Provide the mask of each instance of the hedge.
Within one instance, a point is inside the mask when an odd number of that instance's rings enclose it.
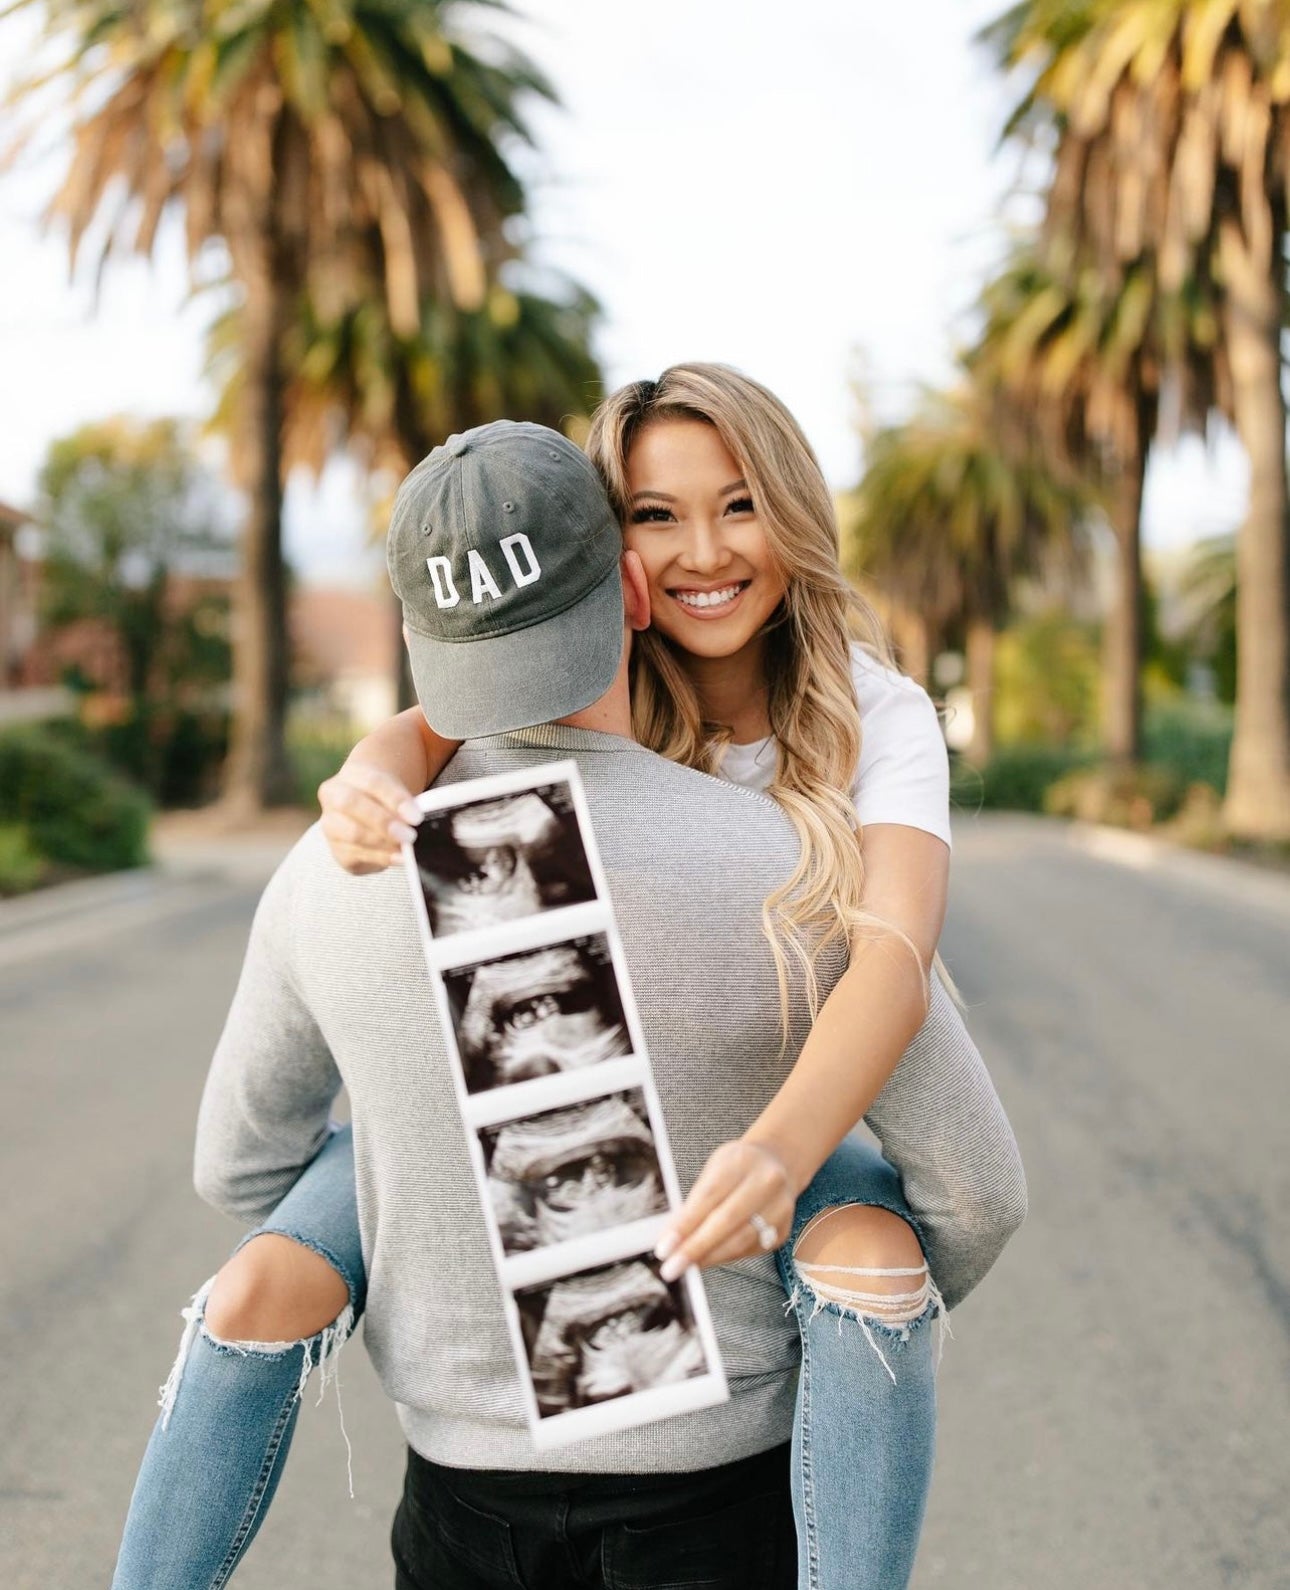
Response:
[[[57,867],[80,871],[103,872],[143,865],[148,859],[147,837],[151,809],[146,797],[93,757],[40,728],[24,727],[0,733],[0,823],[22,830],[24,848]]]

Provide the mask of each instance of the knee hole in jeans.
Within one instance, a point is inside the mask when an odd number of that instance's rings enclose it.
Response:
[[[830,1207],[808,1222],[794,1247],[795,1288],[791,1302],[796,1303],[803,1292],[815,1300],[811,1319],[827,1308],[837,1314],[839,1332],[848,1317],[855,1321],[894,1384],[897,1377],[874,1332],[884,1335],[892,1345],[908,1343],[911,1331],[934,1314],[940,1317],[939,1361],[948,1327],[943,1301],[930,1273],[917,1236],[909,1222],[884,1207],[857,1204]]]
[[[925,1311],[928,1301],[929,1274],[917,1236],[907,1221],[884,1207],[854,1204],[827,1209],[808,1224],[793,1249],[796,1275],[819,1297],[861,1310],[882,1323],[905,1323]]]
[[[240,1248],[218,1273],[206,1302],[204,1320],[209,1335],[226,1342],[287,1342],[310,1338],[334,1323],[350,1303],[347,1284],[334,1267],[317,1252],[280,1234],[268,1232],[251,1239]]]

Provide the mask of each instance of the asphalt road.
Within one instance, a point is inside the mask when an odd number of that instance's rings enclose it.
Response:
[[[1290,1351],[1290,1156],[1286,1154],[1290,1003],[1290,884],[1228,864],[1154,864],[1151,852],[1112,841],[1113,857],[1087,853],[1042,824],[998,819],[965,823],[958,836],[952,916],[943,945],[1023,1147],[1031,1183],[1031,1217],[980,1293],[958,1311],[942,1368],[939,1463],[915,1582],[920,1590],[1203,1590],[1290,1587]],[[188,1181],[192,1124],[205,1066],[235,979],[256,890],[245,881],[209,879],[115,896],[19,930],[0,912],[0,1191],[6,1211],[0,1272],[0,1575],[9,1590],[82,1590],[107,1585],[131,1485],[178,1334],[177,1308],[222,1259],[237,1229],[196,1202]],[[401,1473],[400,1435],[356,1341],[342,1359],[346,1423],[354,1446],[356,1500],[350,1502],[335,1404],[307,1408],[276,1506],[235,1581],[241,1590],[376,1590],[392,1583],[386,1538]]]

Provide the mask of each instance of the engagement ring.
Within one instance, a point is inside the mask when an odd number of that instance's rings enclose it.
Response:
[[[764,1251],[768,1251],[778,1246],[778,1238],[775,1228],[760,1213],[753,1213],[749,1218],[749,1222],[756,1232],[760,1246]]]

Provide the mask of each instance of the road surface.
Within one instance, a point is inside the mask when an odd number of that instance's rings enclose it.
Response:
[[[1153,848],[1094,837],[1084,849],[1041,822],[1002,818],[965,821],[958,832],[952,912],[943,947],[1022,1144],[1031,1183],[1031,1217],[981,1291],[957,1313],[942,1369],[939,1461],[915,1583],[919,1590],[1205,1590],[1290,1587],[1290,1341],[1290,1155],[1286,1154],[1290,1003],[1290,883],[1227,863],[1158,863]],[[235,978],[257,889],[248,875],[110,886],[82,908],[31,920],[0,912],[0,1183],[7,1212],[0,1277],[0,1535],[9,1590],[84,1590],[108,1584],[121,1520],[180,1326],[175,1311],[222,1259],[237,1229],[196,1202],[188,1184],[192,1124],[204,1072]],[[377,1590],[392,1583],[386,1539],[401,1473],[400,1436],[357,1341],[342,1359],[345,1416],[355,1455],[356,1500],[350,1502],[335,1404],[306,1408],[277,1504],[235,1581],[240,1590]]]

